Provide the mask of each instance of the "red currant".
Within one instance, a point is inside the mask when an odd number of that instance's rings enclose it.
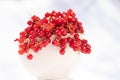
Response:
[[[28,60],[32,60],[33,56],[32,54],[28,54],[27,57]]]
[[[91,52],[91,46],[89,45],[87,40],[83,39],[80,38],[79,34],[83,34],[84,32],[84,30],[81,22],[78,21],[75,14],[72,10],[73,9],[70,9],[65,12],[59,12],[54,11],[45,13],[44,17],[42,18],[37,17],[39,16],[33,15],[29,21],[28,19],[27,25],[28,23],[28,27],[24,29],[24,30],[20,32],[20,34],[19,38],[17,38],[14,40],[19,42],[19,48],[18,53],[21,55],[25,54],[23,53],[28,53],[30,49],[37,53],[38,53],[38,51],[42,49],[42,48],[47,46],[48,44],[52,43],[53,46],[56,46],[60,48],[59,54],[63,55],[65,54],[65,50],[67,43],[71,49],[72,48],[75,51],[79,51],[83,53],[88,54]],[[28,54],[27,57],[30,61],[33,57],[33,55],[32,54]],[[55,38],[56,39],[51,38],[53,35]],[[69,37],[67,36],[68,34],[70,35]]]
[[[77,39],[79,39],[79,34],[75,33],[77,34],[74,34],[74,38]]]
[[[59,51],[61,55],[64,55],[65,53],[65,49],[63,48],[61,48],[60,51]]]

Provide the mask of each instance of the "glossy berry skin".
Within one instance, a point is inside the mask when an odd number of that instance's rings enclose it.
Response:
[[[65,12],[58,12],[54,11],[50,12],[46,12],[43,18],[39,18],[38,16],[34,15],[32,16],[30,20],[27,21],[27,27],[22,31],[21,31],[19,35],[20,35],[19,38],[18,38],[14,40],[19,42],[19,49],[18,51],[19,55],[24,55],[25,53],[27,54],[27,58],[28,60],[32,60],[33,59],[33,55],[29,53],[31,49],[33,52],[38,53],[39,50],[43,50],[41,49],[44,48],[49,44],[51,44],[56,47],[60,47],[58,48],[61,50],[57,51],[61,54],[59,55],[64,55],[65,53],[66,45],[70,45],[68,47],[72,48],[74,52],[75,51],[78,51],[86,54],[90,54],[91,52],[91,46],[89,45],[87,40],[83,39],[81,39],[80,34],[81,36],[84,32],[84,29],[81,22],[76,18],[76,14],[71,10],[73,9],[70,9]],[[53,37],[55,38],[52,38]]]
[[[62,56],[63,55],[65,54],[65,48],[61,48],[59,52]]]
[[[77,39],[79,39],[79,34],[77,32],[75,35],[74,33],[74,38]]]
[[[28,60],[32,60],[33,56],[32,54],[28,54],[27,57]]]

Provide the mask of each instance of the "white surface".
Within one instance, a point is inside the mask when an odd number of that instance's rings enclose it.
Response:
[[[26,55],[22,56],[21,55],[21,60],[24,66],[28,72],[29,72],[40,79],[45,80],[55,80],[59,79],[58,80],[61,78],[68,78],[68,74],[77,66],[80,56],[78,53],[79,52],[74,52],[72,48],[71,50],[71,48],[67,46],[66,49],[66,53],[64,55],[60,55],[58,50],[60,49],[58,47],[54,47],[51,42],[49,45],[48,45],[40,51],[37,54],[32,51],[29,52],[34,56],[32,60],[30,62],[26,57]],[[54,38],[54,36],[52,36],[51,40],[55,39]],[[60,79],[62,80],[64,80],[64,79]]]
[[[83,23],[85,31],[85,36],[88,40],[89,42],[92,46],[92,54],[88,55],[81,54],[81,58],[80,59],[78,68],[71,74],[71,77],[75,80],[89,80],[87,79],[94,80],[120,80],[120,29],[120,1],[118,0],[58,0],[51,0],[47,1],[39,0],[38,1],[32,0],[31,1],[27,0],[1,0],[0,3],[0,55],[0,80],[35,80],[37,79],[25,71],[20,62],[19,57],[17,53],[17,49],[16,45],[13,40],[19,35],[18,33],[26,27],[26,21],[34,14],[39,15],[37,16],[42,16],[46,11],[59,10],[63,11],[69,9],[67,8],[71,8],[76,12],[77,16]]]

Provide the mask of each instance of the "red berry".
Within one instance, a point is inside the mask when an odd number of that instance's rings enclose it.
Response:
[[[62,36],[66,36],[68,32],[67,33],[67,29],[64,29],[62,32],[61,30]]]
[[[52,32],[46,31],[45,34],[46,37],[49,38],[50,38],[52,34],[50,33]]]
[[[90,54],[91,50],[90,48],[87,48],[85,52],[86,54]]]
[[[80,29],[80,33],[83,34],[84,32],[84,30],[82,26]]]
[[[39,31],[38,36],[40,38],[44,36],[44,31],[40,30],[42,31]]]
[[[73,39],[70,37],[69,37],[67,38],[67,42],[69,42]]]
[[[79,50],[78,46],[74,46],[73,49],[75,51],[79,51]]]
[[[74,43],[73,38],[69,43],[69,45],[72,49],[74,45]]]
[[[79,39],[79,34],[75,33],[77,34],[74,34],[74,38],[77,39]]]
[[[62,55],[65,54],[65,49],[68,42],[69,46],[70,47],[75,51],[81,51],[82,53],[89,54],[91,51],[91,46],[89,45],[87,40],[83,39],[81,41],[79,34],[83,34],[84,32],[84,30],[81,22],[79,22],[75,15],[75,13],[71,10],[73,9],[70,9],[65,12],[59,12],[53,11],[49,13],[50,12],[45,13],[44,17],[40,19],[38,16],[34,15],[32,16],[30,20],[28,20],[27,25],[28,23],[28,27],[24,29],[24,30],[20,32],[20,36],[14,41],[18,41],[19,43],[19,49],[18,53],[21,55],[25,54],[23,53],[28,53],[30,49],[37,53],[40,50],[48,45],[51,41],[52,39],[52,45],[55,46],[59,47],[60,49],[59,53]],[[33,57],[33,55],[32,54],[28,54],[27,57],[30,61]],[[54,34],[55,39],[53,41],[52,38]],[[70,37],[67,36],[67,34],[70,34]]]
[[[19,38],[19,43],[23,43],[24,42],[24,38]]]
[[[47,40],[44,40],[43,45],[44,43],[44,47],[45,47],[52,41],[49,39],[45,39]]]
[[[62,56],[63,55],[65,54],[65,48],[61,48],[59,52]]]
[[[50,13],[47,12],[45,15],[45,17],[47,17],[51,16]]]
[[[61,43],[60,48],[66,48],[66,43],[62,44]]]
[[[32,60],[33,56],[32,54],[28,54],[27,57],[28,60]]]
[[[32,28],[31,27],[27,27],[25,30],[25,31],[28,35],[32,30]]]
[[[30,19],[27,23],[30,27],[33,23]]]
[[[59,44],[61,43],[57,40],[53,40],[52,43],[52,45],[57,46],[61,45]]]
[[[24,53],[24,50],[20,49],[19,51],[18,49],[18,53],[21,55],[25,54]]]
[[[60,30],[57,29],[55,32],[55,33],[57,36],[61,36],[61,34]]]
[[[39,19],[40,18],[35,15],[34,15],[30,18],[34,21],[38,21]]]
[[[67,42],[67,38],[63,38],[59,41],[63,44],[66,44]]]

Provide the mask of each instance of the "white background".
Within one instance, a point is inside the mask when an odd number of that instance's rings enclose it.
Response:
[[[79,65],[74,72],[70,75],[73,79],[74,80],[120,80],[120,0],[0,0],[0,80],[36,80],[36,78],[31,75],[25,70],[20,61],[19,56],[17,53],[17,47],[15,42],[14,41],[15,38],[18,37],[20,31],[27,27],[26,25],[27,19],[28,21],[33,14],[37,15],[41,17],[42,17],[45,12],[55,10],[60,11],[64,11],[70,8],[75,12],[80,21],[82,21],[85,30],[85,34],[84,37],[87,38],[92,47],[92,53],[89,55],[81,54]]]

